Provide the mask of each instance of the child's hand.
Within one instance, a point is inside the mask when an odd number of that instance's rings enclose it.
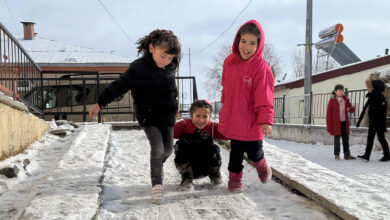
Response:
[[[92,119],[97,115],[100,110],[100,106],[97,104],[94,105],[90,108],[88,109],[89,115],[90,118]]]
[[[272,126],[267,124],[265,124],[261,126],[262,133],[266,136],[270,135],[272,131]]]

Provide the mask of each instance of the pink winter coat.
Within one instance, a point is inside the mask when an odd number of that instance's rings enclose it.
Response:
[[[234,139],[244,141],[250,141],[263,140],[263,135],[261,131],[261,125],[265,124],[272,125],[274,112],[273,110],[274,78],[272,72],[269,66],[263,58],[262,54],[264,47],[264,35],[263,30],[259,23],[253,19],[244,24],[252,23],[256,25],[260,31],[261,38],[256,51],[254,55],[245,61],[241,59],[239,52],[237,38],[238,33],[237,31],[232,50],[233,52],[224,60],[222,75],[222,88],[223,86],[221,101],[223,105],[219,113],[219,131],[230,139]]]

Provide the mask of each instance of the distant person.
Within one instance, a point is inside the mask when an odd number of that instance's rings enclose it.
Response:
[[[344,86],[340,84],[337,84],[334,89],[333,94],[330,99],[328,103],[326,117],[326,122],[327,130],[330,135],[334,136],[334,155],[336,160],[340,160],[340,136],[343,144],[343,152],[345,160],[353,160],[357,157],[352,156],[350,152],[349,145],[349,138],[350,128],[348,116],[348,112],[352,113],[356,110],[352,105],[349,100],[344,94]]]
[[[155,30],[148,35],[138,40],[138,54],[142,54],[142,57],[137,59],[130,64],[129,69],[116,80],[109,85],[99,96],[98,103],[89,109],[89,114],[91,118],[95,117],[98,113],[100,109],[120,96],[130,90],[134,101],[135,114],[139,124],[143,129],[149,141],[151,148],[150,166],[152,187],[151,197],[152,203],[161,203],[163,199],[163,164],[173,152],[173,132],[175,120],[175,116],[178,110],[177,91],[175,80],[175,73],[178,69],[181,51],[180,43],[172,31],[168,30]]]
[[[223,105],[219,113],[219,129],[221,133],[231,140],[231,148],[228,168],[229,172],[228,190],[232,192],[243,192],[243,187],[241,182],[243,171],[243,157],[245,152],[256,169],[261,182],[265,183],[270,180],[272,175],[271,170],[265,158],[263,150],[263,143],[264,135],[271,135],[274,111],[273,106],[274,84],[274,77],[271,69],[263,57],[263,52],[265,41],[264,33],[262,28],[258,21],[254,20],[250,20],[241,26],[236,35],[233,43],[232,52],[225,60],[223,64],[222,77],[222,92],[221,101]]]
[[[206,100],[197,100],[192,103],[190,109],[190,119],[184,119],[176,122],[174,129],[174,138],[178,140],[175,145],[175,163],[182,179],[180,185],[181,190],[188,191],[194,189],[193,180],[208,176],[210,180],[212,188],[215,188],[219,186],[223,183],[220,171],[221,163],[221,159],[219,146],[214,143],[214,139],[227,139],[219,131],[217,122],[211,122],[210,117],[212,110],[212,105]]]
[[[387,130],[386,125],[386,119],[387,103],[385,98],[383,94],[385,87],[384,83],[380,80],[374,80],[370,82],[372,83],[373,90],[367,94],[368,100],[365,105],[357,123],[356,127],[359,127],[360,123],[364,116],[367,107],[369,107],[368,113],[369,123],[367,142],[367,146],[363,155],[359,155],[358,157],[367,161],[369,161],[374,142],[375,134],[377,134],[378,139],[382,146],[384,156],[379,160],[383,162],[390,160],[390,156],[388,144],[385,138],[384,134]]]

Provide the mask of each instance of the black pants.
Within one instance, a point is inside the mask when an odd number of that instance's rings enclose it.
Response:
[[[264,156],[264,153],[262,149],[262,142],[261,140],[257,141],[245,141],[233,140],[232,138],[231,143],[231,148],[229,161],[228,170],[231,172],[237,173],[241,172],[244,166],[242,165],[243,161],[244,152],[246,152],[248,157],[251,161],[256,162],[260,161]]]
[[[174,146],[175,150],[175,164],[178,169],[180,165],[187,164],[191,167],[193,174],[194,179],[212,175],[215,173],[208,173],[216,170],[211,168],[220,167],[222,162],[220,154],[219,146],[212,142],[210,143],[204,143],[189,141],[185,139],[179,139]]]
[[[344,121],[345,122],[340,122],[341,134],[342,135],[335,136],[334,137],[334,155],[340,155],[340,136],[341,136],[343,145],[343,149],[344,155],[350,155],[349,142],[349,136],[347,133],[346,126],[346,122]]]
[[[367,147],[366,145],[365,155],[369,157],[371,153],[373,146],[375,135],[376,134],[377,134],[379,142],[381,143],[383,150],[383,152],[385,156],[389,156],[389,149],[388,144],[385,138],[384,133],[386,131],[378,131],[373,128],[371,127],[373,126],[369,126],[367,141]]]

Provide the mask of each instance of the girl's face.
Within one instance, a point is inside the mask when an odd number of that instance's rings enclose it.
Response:
[[[149,47],[149,52],[153,54],[152,55],[154,61],[159,68],[163,68],[171,63],[173,59],[176,56],[169,54],[165,53],[167,49],[165,47],[161,46],[153,46],[150,42]]]
[[[203,129],[208,123],[210,119],[210,110],[207,108],[197,108],[194,113],[191,114],[191,120],[195,126],[195,127],[199,129]]]
[[[336,90],[335,89],[335,93],[337,97],[342,97],[344,94],[344,90],[340,89]]]
[[[239,44],[239,49],[240,55],[243,60],[247,60],[248,59],[256,52],[258,45],[258,40],[257,36],[250,33],[245,33],[241,35],[241,36]]]

